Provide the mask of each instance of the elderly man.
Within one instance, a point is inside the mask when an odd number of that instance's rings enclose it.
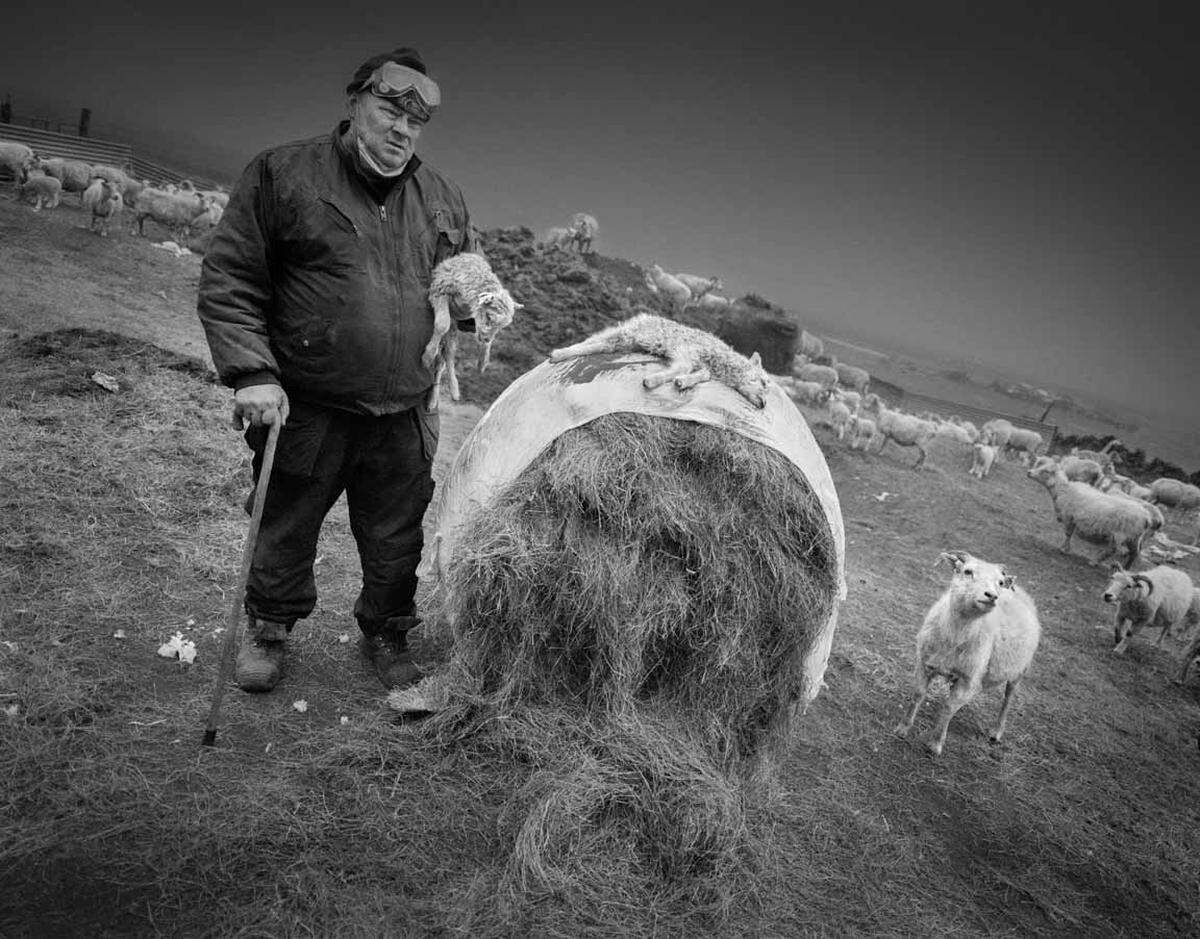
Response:
[[[414,601],[424,513],[433,492],[431,468],[438,437],[438,416],[422,406],[434,379],[420,355],[432,332],[433,314],[426,297],[433,267],[446,257],[476,248],[461,189],[417,157],[414,147],[440,103],[440,91],[415,49],[403,48],[371,58],[359,67],[346,89],[348,115],[330,135],[275,147],[253,158],[234,190],[203,261],[197,308],[222,382],[234,389],[234,420],[253,450],[256,483],[270,423],[283,425],[246,592],[248,627],[237,658],[236,679],[245,691],[269,691],[281,677],[286,636],[315,606],[314,556],[322,520],[344,491],[362,568],[362,585],[353,611],[362,632],[361,647],[386,688],[406,687],[421,677],[409,651],[406,635],[418,622]]]

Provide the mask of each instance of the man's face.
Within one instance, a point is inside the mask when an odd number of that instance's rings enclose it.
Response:
[[[391,170],[401,169],[412,155],[424,123],[401,108],[396,100],[379,97],[365,90],[353,96],[350,101],[351,128],[373,159],[381,166]]]

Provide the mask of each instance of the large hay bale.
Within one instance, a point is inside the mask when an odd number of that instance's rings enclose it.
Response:
[[[749,305],[740,300],[722,315],[715,334],[733,348],[745,355],[759,351],[765,370],[774,374],[788,374],[800,343],[801,328],[793,316],[781,308],[771,305],[764,306]]]
[[[468,740],[511,754],[524,774],[503,817],[515,843],[504,888],[514,897],[564,889],[599,902],[614,890],[636,897],[697,896],[690,880],[703,873],[712,889],[742,865],[746,844],[745,802],[784,748],[797,708],[815,695],[828,652],[841,586],[842,534],[837,504],[823,459],[794,405],[773,385],[761,413],[730,389],[709,382],[684,396],[673,388],[646,392],[640,377],[662,365],[645,357],[596,356],[535,369],[504,393],[466,442],[441,495],[436,567],[442,569],[442,619],[453,642],[449,667],[417,689],[439,711],[420,729],[448,741]],[[472,494],[455,498],[455,484]]]

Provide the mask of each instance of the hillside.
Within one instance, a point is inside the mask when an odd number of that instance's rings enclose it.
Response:
[[[1049,499],[1018,463],[1001,462],[982,483],[965,474],[965,452],[939,441],[924,472],[913,472],[911,451],[854,451],[805,409],[835,483],[847,534],[847,598],[841,607],[824,688],[800,721],[771,801],[749,812],[745,869],[725,883],[681,873],[668,893],[614,877],[610,892],[533,889],[512,879],[513,806],[536,796],[541,768],[480,744],[440,745],[395,722],[349,640],[360,571],[344,504],[334,507],[317,550],[318,607],[291,637],[285,680],[270,696],[226,695],[217,748],[199,747],[246,530],[247,448],[228,424],[229,391],[213,383],[193,303],[199,264],[123,234],[102,240],[81,229],[76,207],[38,214],[0,198],[0,325],[14,331],[0,336],[0,647],[0,934],[7,936],[226,935],[713,936],[745,935],[1182,936],[1200,932],[1200,812],[1194,799],[1200,675],[1173,686],[1183,641],[1145,630],[1122,656],[1112,655],[1112,609],[1100,599],[1108,576],[1079,542],[1066,554]],[[987,691],[957,714],[940,760],[892,732],[910,699],[915,628],[948,579],[938,553],[959,548],[1003,563],[1038,603],[1044,636],[999,745],[986,739],[1002,695]],[[517,230],[488,233],[488,251],[530,309],[495,345],[496,371],[477,377],[463,342],[465,402],[445,406],[435,476],[439,481],[488,399],[526,362],[645,303],[634,267],[620,260],[540,255]],[[198,648],[191,666],[155,654],[177,632]],[[427,667],[446,662],[448,647],[428,634],[417,638],[417,655]],[[613,855],[613,873],[647,860],[631,847]],[[418,594],[427,623],[441,616],[434,596]],[[1198,559],[1185,556],[1179,566],[1200,581]],[[91,379],[97,370],[117,379],[112,392]],[[1176,517],[1167,528],[1178,539],[1193,533]],[[922,732],[933,723],[933,703],[917,719]]]

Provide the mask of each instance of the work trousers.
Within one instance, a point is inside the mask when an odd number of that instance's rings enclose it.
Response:
[[[361,415],[292,400],[288,421],[281,430],[246,590],[245,609],[253,617],[283,624],[288,629],[315,609],[317,594],[313,571],[320,528],[329,510],[345,491],[351,528],[357,546],[362,569],[362,586],[353,611],[361,629],[369,635],[397,628],[396,618],[415,616],[416,572],[423,544],[422,519],[433,494],[432,465],[438,437],[438,414],[427,414],[423,406],[380,417]],[[245,438],[254,452],[253,473],[257,485],[267,434],[266,428],[250,427]],[[253,491],[245,503],[248,513],[253,505]]]

